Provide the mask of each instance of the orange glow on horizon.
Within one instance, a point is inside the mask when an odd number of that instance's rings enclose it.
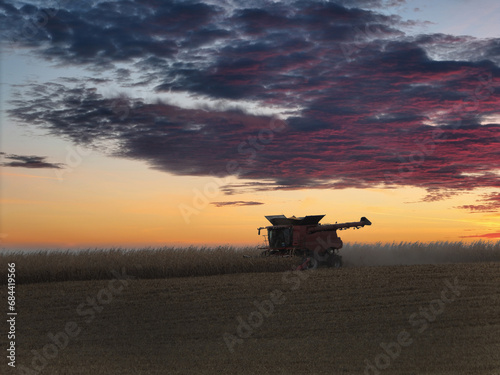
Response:
[[[224,196],[220,191],[204,200],[195,195],[214,179],[177,177],[145,168],[140,164],[129,174],[118,175],[109,171],[125,164],[115,160],[100,168],[76,170],[63,181],[55,181],[49,178],[40,178],[35,186],[26,184],[24,174],[4,174],[1,217],[2,247],[57,248],[86,247],[135,247],[245,245],[258,246],[263,244],[263,238],[257,235],[257,228],[270,225],[264,216],[279,214],[299,216],[325,214],[322,223],[357,221],[362,216],[366,216],[374,224],[361,229],[341,231],[339,235],[345,243],[460,241],[471,242],[481,239],[473,236],[498,232],[499,214],[471,214],[455,208],[466,198],[430,203],[417,203],[424,192],[418,189],[370,189],[271,191]],[[221,201],[251,201],[264,203],[260,205],[217,207],[211,203]],[[188,216],[182,213],[180,206],[191,207]]]

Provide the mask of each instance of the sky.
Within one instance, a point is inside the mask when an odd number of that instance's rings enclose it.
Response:
[[[255,228],[268,225],[265,215],[325,215],[324,223],[356,221],[366,215],[373,226],[340,232],[344,242],[455,241],[499,240],[500,234],[500,6],[495,0],[467,1],[382,0],[290,1],[173,0],[0,1],[1,57],[0,248],[144,247],[204,245],[262,245]]]

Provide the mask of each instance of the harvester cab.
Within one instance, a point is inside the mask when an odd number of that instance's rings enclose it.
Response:
[[[262,256],[300,256],[304,260],[303,264],[305,268],[315,268],[321,265],[326,265],[330,267],[342,267],[342,258],[337,252],[344,246],[341,239],[337,234],[337,230],[344,230],[350,228],[354,228],[358,229],[367,225],[371,225],[371,223],[366,217],[362,217],[359,221],[342,223],[328,224],[323,225],[319,223],[325,215],[316,215],[301,217],[286,217],[283,215],[266,216],[266,218],[272,225],[258,228],[258,232],[260,236],[262,230],[266,230],[268,234],[263,234],[266,241],[266,246],[262,247]]]

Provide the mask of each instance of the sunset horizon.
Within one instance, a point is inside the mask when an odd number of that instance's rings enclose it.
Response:
[[[320,223],[351,222],[366,216],[373,224],[362,229],[338,232],[344,243],[449,242],[500,241],[500,25],[500,6],[492,1],[431,3],[423,0],[289,1],[254,0],[243,4],[230,1],[107,1],[81,2],[0,1],[1,60],[0,249],[136,248],[174,246],[258,246],[264,243],[256,228],[270,225],[265,215],[297,216],[326,215]]]

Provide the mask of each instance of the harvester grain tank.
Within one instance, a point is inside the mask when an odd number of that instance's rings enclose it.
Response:
[[[258,228],[259,236],[262,230],[268,230],[264,236],[266,240],[266,245],[263,249],[262,256],[299,256],[304,258],[303,264],[305,268],[315,268],[321,265],[326,265],[330,267],[342,267],[342,258],[337,252],[344,246],[341,239],[337,234],[337,230],[344,230],[350,228],[354,228],[358,229],[367,225],[371,225],[371,223],[366,217],[362,217],[360,221],[352,222],[329,224],[323,225],[319,223],[325,215],[316,215],[301,217],[286,217],[282,215],[265,216],[272,225]]]

